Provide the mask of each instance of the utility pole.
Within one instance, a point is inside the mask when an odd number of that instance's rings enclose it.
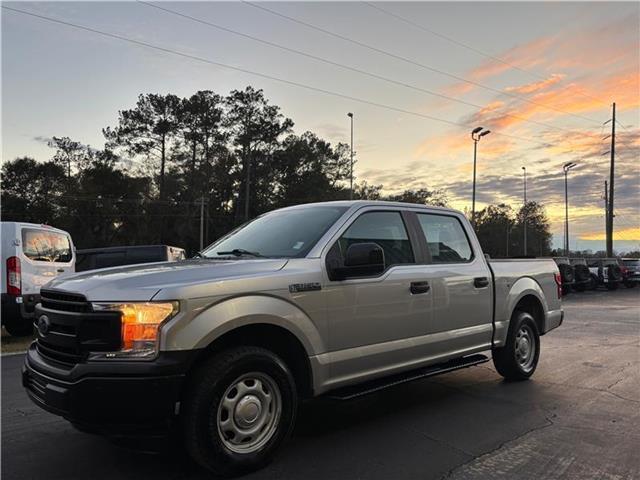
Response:
[[[611,135],[610,160],[609,196],[608,197],[608,217],[606,241],[606,249],[608,258],[613,256],[613,232],[614,210],[614,184],[615,162],[615,137],[616,115],[616,106],[615,102],[612,104]]]
[[[564,244],[565,256],[569,256],[570,245],[569,240],[569,227],[568,204],[568,181],[567,179],[568,175],[568,171],[578,165],[573,162],[568,162],[563,165],[564,178],[565,188],[565,240]]]
[[[201,196],[200,209],[200,251],[202,251],[204,247],[204,196]]]
[[[526,167],[524,166],[520,168],[522,168],[523,172],[524,194],[524,209],[523,214],[524,212],[523,220],[524,252],[524,256],[527,256],[527,184]]]
[[[250,148],[246,158],[246,167],[245,190],[245,195],[244,216],[244,220],[247,221],[249,220],[249,214],[250,192],[250,184],[251,174],[250,170],[251,166],[251,153]]]
[[[353,164],[354,166],[353,160],[354,156],[353,145],[353,117],[355,116],[350,112],[347,114],[350,119],[350,132],[351,130],[350,139],[350,196],[350,200],[353,200]]]
[[[608,192],[608,183],[606,179],[604,182],[604,195],[605,219],[605,233],[608,240],[609,224],[609,213]]]

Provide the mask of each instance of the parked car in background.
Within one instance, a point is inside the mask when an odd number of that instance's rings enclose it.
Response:
[[[539,361],[541,336],[562,324],[561,279],[557,265],[550,259],[494,260],[486,259],[470,223],[461,211],[395,202],[347,201],[301,205],[266,213],[221,238],[192,259],[174,264],[137,265],[83,273],[48,284],[37,309],[39,318],[47,317],[52,327],[41,331],[27,352],[22,382],[30,398],[40,407],[66,418],[82,430],[116,436],[118,429],[176,426],[190,455],[204,467],[219,475],[237,475],[265,466],[292,432],[300,400],[325,394],[341,399],[350,399],[401,383],[487,362],[491,354],[496,371],[508,380],[525,380],[532,376]],[[73,329],[73,335],[60,337],[55,330],[60,324]]]
[[[143,246],[122,246],[86,249],[77,250],[76,271],[78,272],[102,268],[127,265],[160,262],[184,260],[186,257],[185,250],[181,248],[164,245],[147,245]]]
[[[610,290],[614,290],[618,288],[623,279],[622,272],[617,258],[592,258],[587,260],[588,265],[592,276],[592,282],[595,282],[595,286],[592,287],[596,289],[598,285],[602,285]]]
[[[74,272],[75,257],[73,243],[69,234],[62,230],[46,225],[17,222],[1,222],[0,226],[2,266],[1,284],[2,324],[10,335],[17,336],[27,335],[33,332],[33,323],[35,307],[40,300],[40,287],[58,276]]]
[[[628,288],[632,288],[639,284],[640,284],[640,259],[634,258],[623,258],[618,260],[619,262],[623,276],[623,281],[624,285]]]
[[[575,279],[574,268],[571,264],[569,258],[565,257],[553,257],[554,260],[559,269],[562,280],[562,284],[563,294],[568,294],[571,290],[575,283]]]
[[[574,280],[573,289],[579,292],[583,292],[588,288],[594,288],[598,285],[594,281],[593,283],[592,278],[586,259],[582,258],[572,258],[568,260],[573,267],[574,271]]]

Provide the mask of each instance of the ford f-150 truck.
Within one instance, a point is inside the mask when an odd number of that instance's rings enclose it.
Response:
[[[540,353],[540,337],[562,323],[561,278],[553,259],[487,260],[465,215],[455,210],[400,203],[355,201],[299,205],[264,214],[219,239],[191,260],[101,269],[57,279],[42,289],[36,317],[37,340],[28,349],[23,371],[23,384],[31,399],[44,409],[64,417],[82,430],[107,434],[140,434],[161,424],[179,434],[192,458],[217,475],[232,475],[256,469],[267,463],[292,431],[299,400],[324,394],[345,400],[401,383],[486,362],[491,354],[496,370],[509,381],[526,380],[535,372]]]

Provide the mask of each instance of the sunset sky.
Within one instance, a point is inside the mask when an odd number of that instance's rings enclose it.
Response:
[[[112,2],[44,3],[2,2],[6,6],[81,25],[191,55],[343,95],[336,96],[143,47],[2,9],[2,161],[25,155],[46,161],[52,154],[45,141],[52,136],[67,136],[99,148],[104,142],[100,129],[116,122],[118,110],[132,107],[139,93],[174,93],[185,97],[202,88],[223,94],[250,85],[258,87],[294,121],[296,133],[312,130],[331,142],[348,142],[349,126],[347,112],[355,112],[356,180],[384,186],[386,193],[421,187],[445,189],[454,208],[470,208],[473,145],[468,132],[477,125],[493,131],[479,143],[477,209],[489,203],[504,202],[518,208],[522,201],[522,165],[528,169],[528,199],[543,203],[552,222],[555,246],[562,246],[564,213],[563,163],[571,160],[579,164],[570,174],[571,249],[604,248],[604,180],[608,178],[610,139],[602,140],[610,132],[611,102],[617,102],[615,250],[640,249],[640,2],[441,3],[257,3],[160,3],[162,7],[329,61],[334,65],[274,47],[139,3]],[[337,66],[335,62],[369,73],[365,75]]]

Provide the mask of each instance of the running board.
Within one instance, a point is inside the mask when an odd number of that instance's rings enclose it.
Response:
[[[339,388],[326,394],[327,397],[338,400],[348,400],[366,395],[401,384],[476,365],[484,363],[490,359],[486,356],[481,354],[475,354],[469,356],[453,359],[446,362],[379,379],[371,381],[358,385]]]

